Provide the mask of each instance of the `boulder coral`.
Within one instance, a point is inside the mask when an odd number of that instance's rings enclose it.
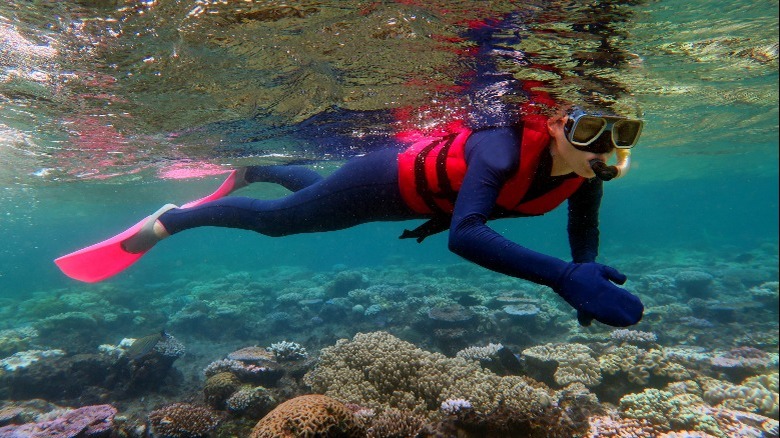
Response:
[[[346,402],[380,410],[389,408],[410,411],[416,414],[427,415],[437,413],[443,401],[450,399],[468,399],[476,412],[488,413],[497,410],[500,406],[527,417],[551,404],[551,391],[543,385],[528,378],[513,376],[501,377],[480,367],[478,363],[460,358],[448,358],[441,354],[424,351],[385,332],[359,333],[351,340],[341,339],[334,346],[323,349],[318,366],[304,376],[304,380],[313,390]]]
[[[352,412],[342,403],[330,397],[317,394],[296,397],[281,404],[260,420],[253,429],[250,438],[282,438],[315,437],[363,438],[367,435],[362,423],[357,420]]]

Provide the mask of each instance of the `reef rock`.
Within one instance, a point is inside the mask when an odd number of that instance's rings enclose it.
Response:
[[[67,411],[53,419],[45,421],[0,427],[0,437],[20,438],[24,437],[41,438],[87,438],[103,436],[107,435],[114,427],[113,420],[118,411],[112,405],[93,405]]]

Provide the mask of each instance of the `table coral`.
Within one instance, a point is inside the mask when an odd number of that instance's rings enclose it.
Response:
[[[314,394],[296,397],[279,405],[257,423],[249,438],[283,438],[306,437],[325,437],[362,438],[366,436],[366,432],[361,423],[357,421],[352,412],[342,403],[328,396]]]

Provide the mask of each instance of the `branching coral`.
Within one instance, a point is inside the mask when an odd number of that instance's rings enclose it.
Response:
[[[394,409],[388,409],[375,417],[372,422],[367,434],[368,438],[408,437],[416,437],[425,424],[424,419],[411,413],[401,411]]]
[[[389,407],[426,415],[439,410],[442,402],[448,399],[467,399],[477,412],[491,412],[501,406],[526,414],[540,409],[550,404],[550,395],[541,384],[516,376],[500,377],[482,368],[475,362],[457,358],[449,358],[437,353],[426,352],[385,332],[359,333],[351,340],[340,340],[333,346],[323,350],[317,367],[305,376],[304,381],[317,392],[322,392],[337,399],[371,408],[385,409]]]
[[[719,429],[714,418],[702,414],[698,408],[704,404],[703,400],[694,394],[675,394],[671,392],[654,389],[646,389],[641,393],[627,395],[620,400],[620,409],[626,417],[646,420],[665,431],[676,429],[692,429],[717,434]]]
[[[556,366],[553,377],[557,385],[564,386],[578,382],[590,387],[598,385],[602,378],[598,361],[593,357],[595,353],[588,347],[582,344],[571,343],[567,344],[549,344],[532,347],[523,351],[523,356],[542,365],[539,366]]]
[[[714,379],[702,379],[704,388],[703,399],[714,406],[762,414],[777,419],[778,417],[778,373],[772,373],[748,378],[738,385]]]
[[[599,358],[600,370],[606,374],[616,374],[620,372],[625,372],[629,380],[635,384],[646,385],[652,376],[661,376],[676,380],[682,380],[690,378],[690,374],[682,365],[669,361],[662,349],[652,349],[647,350],[634,346],[625,344],[618,347],[610,349]]]

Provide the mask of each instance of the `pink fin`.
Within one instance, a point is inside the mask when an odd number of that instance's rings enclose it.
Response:
[[[117,274],[140,259],[146,253],[129,253],[122,248],[121,242],[136,234],[149,217],[147,217],[123,232],[106,240],[58,258],[54,261],[64,274],[74,279],[90,283],[97,282]]]
[[[203,204],[226,196],[236,188],[237,170],[232,170],[224,182],[219,187],[216,191],[209,195],[200,199],[182,205],[181,208],[188,208],[198,206]]]
[[[54,262],[62,271],[66,275],[74,279],[90,283],[97,282],[118,274],[141,258],[147,252],[135,253],[129,253],[122,248],[121,243],[136,234],[149,218],[148,216],[142,220],[126,230],[117,235],[98,243],[57,258]],[[233,170],[215,192],[203,198],[185,204],[180,208],[187,208],[197,206],[218,199],[227,195],[235,188],[237,171]]]

